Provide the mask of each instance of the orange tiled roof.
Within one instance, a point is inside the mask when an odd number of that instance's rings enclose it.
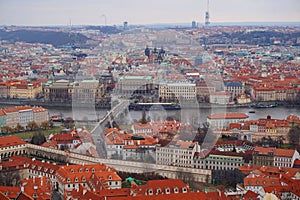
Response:
[[[5,193],[6,193],[8,198],[11,199],[16,199],[21,190],[21,188],[19,187],[14,187],[4,186],[0,186],[0,192],[4,194]],[[1,196],[0,198],[1,200]]]
[[[4,137],[0,138],[0,148],[12,146],[23,145],[21,144],[25,144],[27,143],[16,136],[7,136],[9,137]]]
[[[249,117],[247,114],[243,113],[225,113],[221,114],[212,114],[207,117],[210,119],[245,119]]]

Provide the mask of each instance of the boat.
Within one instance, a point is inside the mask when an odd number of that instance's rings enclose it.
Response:
[[[272,108],[277,107],[277,104],[264,104],[258,103],[260,104],[255,104],[251,107],[256,108]]]
[[[148,110],[146,111],[153,110],[163,110],[161,109],[168,110],[180,110],[181,108],[179,104],[173,103],[130,103],[129,108],[129,110]]]
[[[249,113],[255,113],[255,110],[249,110]]]

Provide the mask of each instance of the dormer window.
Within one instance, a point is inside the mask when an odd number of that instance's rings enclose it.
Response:
[[[82,180],[84,183],[86,180],[86,179],[83,175]]]
[[[175,188],[174,189],[174,193],[178,193],[179,191],[177,187]]]
[[[70,183],[70,178],[69,179],[68,177],[67,182]]]
[[[166,194],[170,194],[170,189],[168,188],[166,188],[165,191]]]
[[[79,172],[82,173],[82,168],[81,169],[80,167]]]
[[[161,193],[161,189],[159,188],[157,188],[156,193],[157,194]]]
[[[153,195],[153,193],[152,189],[149,189],[148,192],[149,195]]]
[[[92,170],[93,174],[95,171],[95,169],[93,167]]]
[[[78,178],[76,176],[75,181],[76,182],[78,182]]]
[[[84,170],[87,172],[89,172],[89,169],[87,168]]]
[[[182,188],[183,193],[186,193],[187,191],[186,187]]]
[[[71,173],[74,173],[74,169],[72,167],[70,170]]]
[[[110,180],[112,180],[112,176],[110,174],[108,178]]]

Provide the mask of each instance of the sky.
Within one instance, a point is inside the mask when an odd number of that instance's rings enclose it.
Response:
[[[193,21],[204,23],[204,18],[207,7],[207,0],[0,0],[0,25],[25,25],[32,26],[67,25],[71,24],[76,25],[105,25],[105,20],[108,25],[121,25],[125,20],[130,24],[146,24],[169,23],[189,23]],[[209,4],[210,20],[213,23],[228,22],[300,22],[300,0],[210,0]]]

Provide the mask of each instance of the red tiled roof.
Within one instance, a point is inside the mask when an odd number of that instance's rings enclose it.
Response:
[[[21,188],[19,187],[14,187],[4,186],[0,186],[0,192],[4,194],[5,193],[8,195],[6,196],[10,198],[8,199],[16,199],[21,190]]]
[[[0,148],[12,146],[23,145],[21,144],[26,144],[26,142],[16,136],[10,136],[6,137],[0,138]]]
[[[212,119],[245,119],[249,117],[247,114],[243,113],[225,113],[223,114],[212,114],[207,117],[207,118]]]

